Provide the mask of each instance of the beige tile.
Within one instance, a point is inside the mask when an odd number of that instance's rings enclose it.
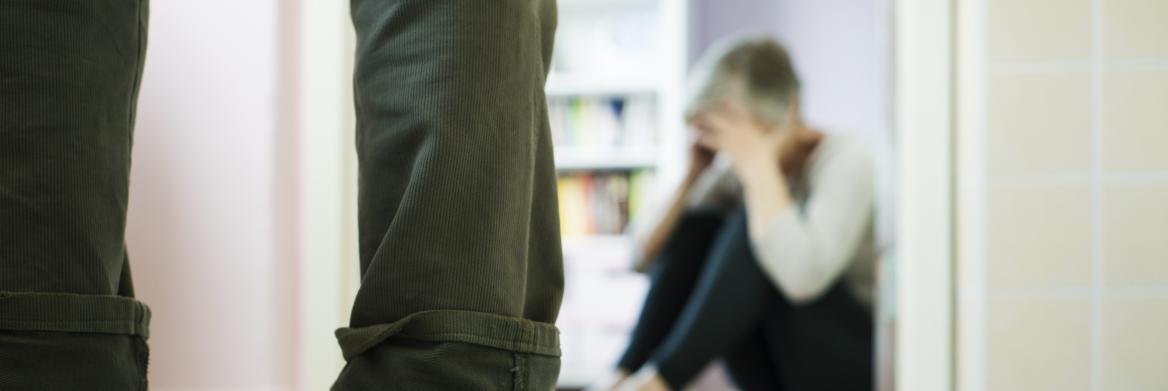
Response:
[[[990,187],[986,205],[986,281],[988,286],[1049,286],[1088,285],[1090,278],[1090,192],[1087,184],[1038,186],[1032,185],[998,185]]]
[[[1110,286],[1168,284],[1168,184],[1112,184],[1104,187],[1102,202],[1103,274],[1105,283]]]
[[[1106,390],[1168,390],[1168,338],[1165,333],[1168,329],[1168,297],[1151,298],[1119,297],[1110,295],[1104,300],[1101,339],[1102,388]]]
[[[1114,71],[1105,73],[1103,78],[1102,129],[1103,166],[1110,171],[1133,171],[1168,170],[1168,70],[1150,71]]]
[[[991,78],[988,98],[987,170],[993,174],[1088,173],[1091,161],[1090,78],[1087,72],[1045,74],[1001,75]]]
[[[988,54],[990,61],[1025,62],[1041,61],[1090,60],[1091,33],[1090,2],[1086,0],[989,0],[987,6]]]
[[[1107,59],[1168,59],[1168,23],[1164,23],[1168,15],[1168,1],[1160,0],[1103,0],[1103,46],[1104,54]]]
[[[998,391],[1024,390],[1028,391],[1047,390],[1071,391],[1090,389],[1090,309],[1087,297],[997,298],[987,300],[986,339],[986,389]]]

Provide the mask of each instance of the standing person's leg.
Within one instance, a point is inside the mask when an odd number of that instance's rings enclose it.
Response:
[[[0,390],[76,389],[143,390],[146,385],[146,339],[149,309],[133,298],[124,240],[132,134],[137,95],[146,42],[147,4],[146,0],[11,0],[0,2]]]
[[[636,372],[645,363],[671,330],[690,296],[706,261],[710,246],[722,225],[723,215],[714,210],[688,211],[654,260],[650,270],[650,286],[635,327],[631,334],[628,346],[617,364],[618,368],[628,373]]]
[[[355,77],[359,179],[360,269],[363,276],[349,326],[336,332],[348,364],[333,387],[338,390],[399,389],[424,390],[481,389],[553,389],[559,370],[558,332],[554,325],[564,289],[553,156],[543,88],[550,61],[555,23],[555,8],[552,0],[446,1],[408,0],[352,0],[352,15],[358,38]]]

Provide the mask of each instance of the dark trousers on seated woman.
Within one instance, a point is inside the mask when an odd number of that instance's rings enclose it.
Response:
[[[745,209],[741,207],[728,216],[712,211],[693,211],[687,213],[658,256],[650,270],[651,286],[629,346],[617,366],[632,373],[649,362],[673,389],[680,389],[716,358],[720,358],[736,385],[743,390],[780,390],[793,391],[826,390],[840,391],[872,389],[872,341],[873,327],[870,311],[855,299],[839,281],[822,296],[810,303],[793,305],[785,299],[757,264],[750,247]]]

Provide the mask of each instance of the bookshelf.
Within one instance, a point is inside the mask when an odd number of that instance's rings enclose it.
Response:
[[[549,97],[605,96],[650,95],[656,93],[660,84],[653,75],[614,75],[606,78],[600,75],[592,77],[584,76],[561,76],[552,74],[547,81],[545,91]]]
[[[560,0],[555,57],[546,85],[558,174],[567,291],[559,320],[563,353],[560,386],[569,388],[587,385],[611,369],[625,345],[648,285],[645,277],[630,270],[633,243],[625,233],[628,224],[659,192],[661,185],[679,177],[685,162],[685,136],[681,119],[688,46],[688,1],[668,0]]]
[[[604,151],[598,151],[585,148],[576,148],[566,147],[556,151],[556,161],[557,167],[561,172],[574,171],[631,169],[650,168],[657,166],[656,151],[650,148],[630,148],[622,150]]]

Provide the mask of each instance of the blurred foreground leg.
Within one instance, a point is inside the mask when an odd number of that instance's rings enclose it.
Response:
[[[0,390],[140,390],[146,387],[146,344],[149,309],[134,299],[124,241],[131,144],[137,94],[146,42],[147,6],[146,0],[0,0]]]

